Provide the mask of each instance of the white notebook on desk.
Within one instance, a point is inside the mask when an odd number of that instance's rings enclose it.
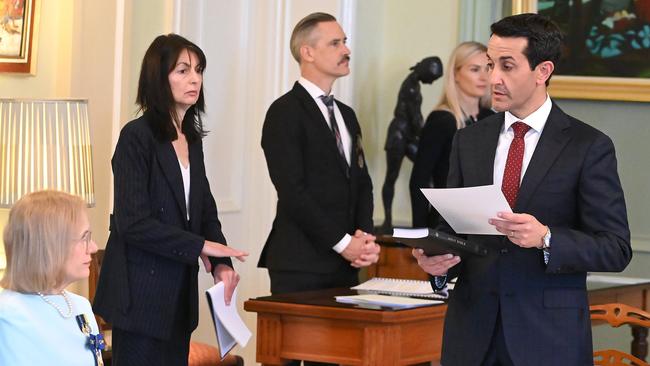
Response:
[[[334,296],[337,302],[352,304],[369,305],[374,305],[396,309],[404,309],[441,304],[443,301],[439,300],[421,299],[406,297],[375,294],[361,294],[363,295],[341,296]]]
[[[351,289],[367,293],[384,294],[399,296],[419,297],[435,299],[446,299],[449,293],[445,290],[434,292],[429,281],[417,280],[396,279],[390,278],[375,277]]]

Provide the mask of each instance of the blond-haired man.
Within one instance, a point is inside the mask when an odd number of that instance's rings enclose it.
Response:
[[[258,265],[269,270],[272,294],[338,287],[348,287],[358,283],[358,268],[377,262],[379,248],[370,232],[373,228],[372,217],[373,210],[372,187],[361,144],[361,131],[354,110],[332,97],[331,92],[335,80],[349,73],[350,50],[346,45],[346,35],[334,17],[324,13],[313,13],[304,18],[296,25],[291,38],[291,53],[300,66],[301,77],[290,91],[275,101],[268,110],[263,129],[262,143],[270,175],[278,194],[278,201],[276,217]]]

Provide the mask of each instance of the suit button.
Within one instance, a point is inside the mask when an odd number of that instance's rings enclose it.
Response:
[[[500,253],[502,254],[506,254],[510,251],[506,248],[502,248],[501,250],[500,248]]]
[[[154,276],[153,275],[155,274],[155,270],[153,269],[150,270],[150,275]]]
[[[178,254],[178,251],[174,249],[172,249],[172,254],[176,254],[174,255]]]

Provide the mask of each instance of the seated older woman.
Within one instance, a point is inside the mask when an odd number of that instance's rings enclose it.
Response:
[[[25,195],[11,209],[8,223],[4,232],[4,243],[7,256],[7,269],[0,283],[0,295],[0,365],[18,366],[23,365],[95,365],[97,356],[101,365],[101,355],[99,349],[104,343],[96,336],[98,329],[89,301],[64,289],[72,283],[89,277],[90,254],[97,251],[96,243],[92,239],[85,203],[78,197],[55,191],[43,191]]]

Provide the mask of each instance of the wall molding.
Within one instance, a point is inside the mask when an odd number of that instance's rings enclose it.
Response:
[[[123,73],[123,63],[125,44],[124,40],[125,20],[125,0],[115,0],[115,7],[116,11],[115,28],[114,55],[113,68],[113,87],[111,138],[111,151],[114,151],[118,140],[121,128],[122,92],[125,81]],[[109,183],[109,212],[113,212],[114,194],[114,183],[112,178]]]
[[[356,24],[357,8],[356,1],[352,0],[339,0],[338,10],[339,14],[337,17],[341,26],[348,37],[348,44],[352,51],[352,57],[354,57],[354,40],[357,39],[356,34]],[[356,104],[354,89],[355,81],[355,73],[353,69],[352,71],[346,76],[337,80],[334,86],[335,94],[336,96],[347,104],[352,106]]]
[[[633,251],[636,252],[650,253],[650,236],[646,235],[638,235],[636,236],[632,236],[631,239],[631,243]]]
[[[251,26],[250,1],[235,2],[236,6],[226,6],[220,3],[197,0],[190,0],[176,5],[174,27],[178,27],[179,34],[184,35],[199,45],[207,55],[208,65],[204,79],[204,91],[206,99],[206,112],[203,123],[210,132],[204,140],[205,161],[207,174],[213,184],[211,188],[220,213],[234,213],[242,211],[245,180],[243,167],[246,161],[245,140],[248,130],[249,109],[246,104],[250,97],[250,80],[247,66],[250,59],[254,58],[254,49],[247,46],[250,41],[250,34],[249,30]],[[216,14],[225,21],[214,22]]]

